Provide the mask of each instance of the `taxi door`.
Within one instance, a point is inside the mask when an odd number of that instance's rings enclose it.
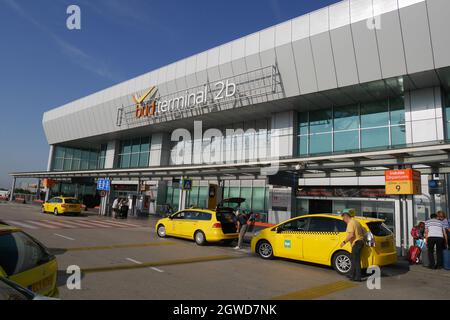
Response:
[[[344,221],[338,219],[323,217],[315,217],[310,219],[308,226],[307,232],[304,233],[303,238],[303,251],[305,260],[311,262],[329,265],[331,264],[331,255],[344,239],[345,237],[345,232],[346,226]]]
[[[168,231],[169,231],[171,235],[181,236],[182,235],[182,231],[184,224],[185,216],[185,212],[183,211],[181,211],[172,216],[171,220],[171,224],[172,225],[168,226]]]
[[[289,221],[279,226],[274,237],[275,237],[274,252],[276,256],[290,259],[301,260],[303,257],[303,232],[306,231],[307,224],[309,219],[303,218],[293,220]]]

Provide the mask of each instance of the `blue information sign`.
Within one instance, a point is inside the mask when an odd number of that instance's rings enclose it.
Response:
[[[110,180],[108,179],[99,179],[97,182],[97,190],[102,191],[110,191]]]

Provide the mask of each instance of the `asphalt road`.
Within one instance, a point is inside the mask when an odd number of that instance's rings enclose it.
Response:
[[[380,290],[369,290],[365,282],[356,284],[348,281],[330,268],[285,260],[265,261],[251,254],[248,247],[238,251],[223,245],[211,245],[200,248],[192,242],[173,238],[159,239],[154,231],[155,220],[114,220],[97,216],[94,212],[82,217],[58,217],[40,214],[38,207],[0,202],[0,220],[19,226],[50,248],[57,256],[59,266],[58,279],[61,299],[175,299],[198,300],[208,299],[219,300],[236,299],[240,300],[255,299],[450,299],[450,271],[430,271],[416,265],[410,269],[404,261],[395,266],[384,268]],[[68,266],[78,265],[83,271],[81,290],[69,290],[66,285]]]

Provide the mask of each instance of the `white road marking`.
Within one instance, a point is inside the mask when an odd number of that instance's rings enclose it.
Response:
[[[56,234],[53,235],[72,241],[75,241],[75,239],[62,235],[54,233]]]
[[[36,225],[40,227],[51,229],[58,229],[60,228],[55,226],[50,225],[45,222],[42,222],[34,220],[27,220],[24,222],[31,224]],[[43,221],[45,221],[44,219]]]
[[[125,259],[133,263],[141,265],[142,264],[144,264],[142,262],[129,258],[127,258]]]
[[[164,273],[164,271],[155,267],[153,267],[149,268],[160,273]]]
[[[77,227],[70,225],[65,224],[65,223],[52,220],[46,220],[47,222],[48,223],[52,225],[59,226],[57,227],[71,229],[77,228]]]
[[[20,227],[30,229],[38,229],[37,227],[21,222],[13,220],[6,220],[5,223],[8,223],[6,224]]]

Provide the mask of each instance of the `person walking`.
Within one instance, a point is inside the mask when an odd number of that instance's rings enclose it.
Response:
[[[248,229],[248,223],[247,225],[248,220],[248,216],[243,212],[240,212],[238,216],[237,217],[237,232],[239,233],[238,244],[235,248],[237,250],[242,248],[243,241],[246,233]]]
[[[443,251],[446,246],[447,248],[447,234],[442,221],[438,219],[438,214],[432,214],[425,224],[426,227],[425,232],[425,237],[428,251],[429,263],[430,261],[429,269],[441,269],[443,266]],[[434,255],[435,249],[436,251],[436,262]]]
[[[352,281],[361,282],[361,252],[364,246],[364,236],[366,232],[359,222],[355,218],[355,211],[351,209],[352,210],[344,210],[342,214],[343,221],[348,225],[346,231],[347,235],[345,239],[341,244],[341,248],[345,246],[348,243],[350,243],[352,247],[351,258],[351,268],[348,276]]]
[[[119,207],[119,198],[115,198],[112,205],[113,218],[117,218]]]

